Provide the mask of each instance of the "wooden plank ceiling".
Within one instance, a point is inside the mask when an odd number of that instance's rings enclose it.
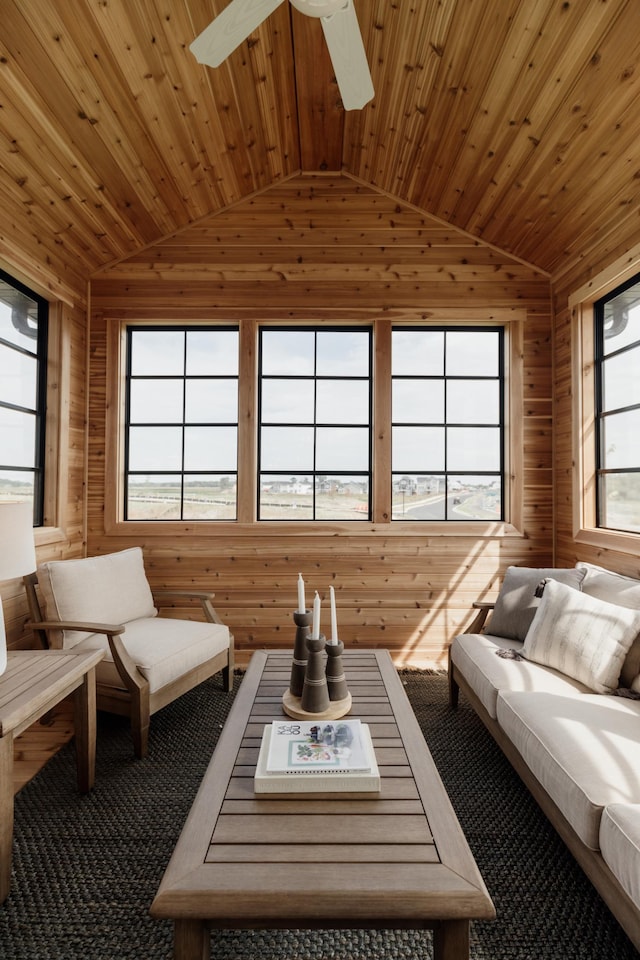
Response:
[[[187,46],[227,3],[221,0],[2,0],[0,39],[0,250],[33,250],[56,271],[81,278],[297,172],[342,171],[551,273],[583,254],[590,244],[638,222],[640,211],[640,2],[629,0],[355,0],[377,96],[363,111],[344,113],[318,20],[300,15],[285,1],[219,69],[199,66]]]

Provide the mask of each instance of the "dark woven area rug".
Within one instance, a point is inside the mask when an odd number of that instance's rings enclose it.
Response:
[[[75,793],[75,763],[72,745],[65,746],[16,797],[13,887],[9,898],[0,909],[0,959],[15,960],[167,960],[172,956],[172,924],[152,919],[147,913],[233,699],[214,678],[152,718],[149,758],[135,762],[126,723],[112,717],[100,717],[96,789],[84,798]],[[410,700],[497,909],[497,921],[472,923],[471,957],[475,960],[628,960],[638,955],[464,700],[455,713],[447,707],[446,679],[440,674],[412,671],[401,674]],[[358,932],[233,931],[213,934],[212,956],[221,960],[424,960],[432,957],[431,934],[406,931]]]

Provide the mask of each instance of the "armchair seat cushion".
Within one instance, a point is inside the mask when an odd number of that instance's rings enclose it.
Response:
[[[153,693],[229,648],[230,634],[227,626],[215,623],[155,617],[128,622],[122,639],[130,656],[149,684],[149,693]],[[84,638],[77,646],[78,650],[104,650],[105,656],[95,673],[98,683],[124,690],[124,685],[115,666],[106,636],[95,634]]]

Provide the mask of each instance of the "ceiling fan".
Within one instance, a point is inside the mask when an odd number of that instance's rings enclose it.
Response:
[[[374,91],[353,0],[289,0],[292,6],[304,15],[320,18],[322,27],[345,110],[360,109],[374,97]],[[213,67],[217,66],[251,34],[285,0],[233,0],[191,44],[190,49],[199,62]]]

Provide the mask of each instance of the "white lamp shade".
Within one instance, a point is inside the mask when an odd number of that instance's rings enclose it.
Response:
[[[31,502],[0,501],[0,581],[17,578],[34,571],[36,567],[36,562],[33,529],[33,508]],[[1,598],[0,599],[0,676],[7,667],[6,638]]]
[[[33,508],[31,502],[0,501],[0,581],[16,578],[32,572],[36,569],[36,561],[33,528]]]

